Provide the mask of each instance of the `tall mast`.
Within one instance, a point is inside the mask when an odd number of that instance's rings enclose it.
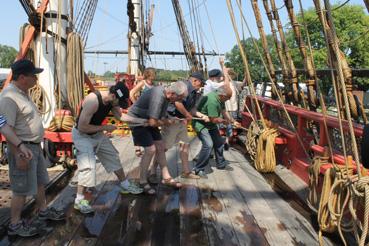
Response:
[[[184,18],[181,7],[178,0],[172,0],[172,2],[179,30],[182,38],[183,44],[184,52],[186,56],[189,67],[191,71],[201,70],[199,64],[198,60],[195,55],[196,51],[196,49],[193,43],[190,38]]]
[[[142,46],[141,43],[143,19],[142,14],[142,0],[128,0],[127,7],[127,13],[129,17],[128,49],[129,55],[128,53],[129,62],[127,70],[129,74],[137,75],[141,73],[141,70],[143,65],[140,58],[141,50]]]
[[[44,90],[49,100],[50,108],[42,117],[44,127],[48,127],[51,120],[55,116],[55,111],[60,105],[61,109],[68,101],[66,79],[66,44],[61,41],[66,40],[67,34],[68,18],[64,18],[68,16],[68,1],[49,0],[49,6],[45,14],[45,22],[43,23],[49,32],[57,34],[55,38],[43,32],[36,36],[35,41],[36,52],[35,63],[40,67],[44,68],[44,72],[39,74],[39,83]],[[38,6],[40,0],[33,0],[34,6]],[[55,19],[52,14],[57,14]]]

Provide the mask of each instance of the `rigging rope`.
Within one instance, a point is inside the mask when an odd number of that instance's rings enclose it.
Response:
[[[316,84],[317,78],[315,69],[313,66],[312,58],[309,53],[307,53],[304,40],[303,40],[300,29],[300,25],[297,21],[297,19],[294,13],[293,7],[292,0],[284,0],[285,4],[289,17],[293,30],[295,39],[297,43],[302,57],[304,62],[304,66],[308,76],[306,83],[308,90],[308,100],[310,109],[315,111],[317,107],[317,101],[315,93],[316,93]]]
[[[303,98],[299,95],[299,89],[297,75],[296,69],[289,50],[283,29],[282,24],[280,20],[278,11],[276,7],[275,2],[274,0],[270,0],[271,5],[274,19],[276,22],[278,31],[281,41],[283,49],[283,52],[287,61],[287,62],[289,69],[289,74],[292,87],[292,91],[293,95],[292,96],[293,100],[296,104],[302,101],[303,100],[299,100]],[[289,88],[287,88],[288,92]]]
[[[253,36],[248,24],[244,16],[242,11],[241,10],[241,14],[244,21],[246,25],[247,29],[259,56],[262,62],[268,76],[274,89],[275,90],[284,112],[291,127],[296,134],[297,131],[295,125],[294,125],[290,116],[282,100],[282,99],[281,95],[275,84],[272,80],[266,64],[264,60],[257,44],[254,37]],[[244,57],[245,54],[243,48],[240,44],[239,37],[237,30],[237,27],[235,26],[234,17],[232,6],[229,0],[227,0],[227,7],[229,3],[229,5],[230,13],[233,26],[234,27],[237,39],[239,41],[239,45],[241,53],[241,56]],[[310,159],[310,157],[307,151],[305,146],[302,141],[301,137],[297,134],[296,135],[297,139],[299,142],[307,158]],[[256,100],[256,105],[259,106],[258,100],[256,98],[256,94],[252,82],[251,92]],[[243,57],[244,63],[248,61],[245,55],[246,60]],[[262,115],[260,116],[263,122],[264,122],[264,119]],[[258,107],[258,113],[260,113],[260,107]],[[248,68],[248,63],[244,66]],[[266,128],[265,123],[263,125],[265,129]],[[233,19],[232,17],[233,14]],[[250,80],[251,82],[251,77]]]

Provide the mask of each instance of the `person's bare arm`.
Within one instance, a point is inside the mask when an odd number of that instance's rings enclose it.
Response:
[[[190,112],[188,112],[182,102],[175,102],[175,106],[178,111],[184,116],[185,116],[186,120],[190,121],[191,119],[192,121],[192,116]]]
[[[118,106],[116,106],[112,108],[111,111],[115,119],[120,120],[121,120],[122,115],[121,108]]]
[[[134,103],[136,100],[137,102],[137,95],[140,90],[141,90],[144,85],[144,81],[141,81],[137,83],[134,87],[134,88],[131,89],[129,94],[130,98],[130,100]]]
[[[78,129],[80,132],[87,133],[94,133],[102,131],[107,131],[111,132],[117,128],[113,125],[92,125],[89,123],[93,115],[98,109],[98,102],[97,98],[95,94],[89,94],[85,99],[82,105],[82,111],[81,111],[78,123]]]

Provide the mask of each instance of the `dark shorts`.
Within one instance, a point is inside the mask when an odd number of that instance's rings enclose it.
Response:
[[[135,127],[131,128],[133,139],[134,145],[137,146],[147,147],[153,145],[154,141],[158,141],[162,139],[162,137],[160,131],[157,127],[146,127],[138,126],[140,127]]]

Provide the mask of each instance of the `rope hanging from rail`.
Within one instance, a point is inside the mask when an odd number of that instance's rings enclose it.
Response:
[[[243,21],[244,21],[250,36],[253,41],[254,46],[262,62],[268,76],[271,82],[272,87],[275,91],[279,101],[280,102],[288,122],[294,132],[298,132],[297,131],[287,110],[283,102],[281,94],[273,80],[271,78],[269,71],[257,44],[253,36],[245,17],[241,9],[241,14]],[[240,49],[241,55],[243,59],[245,66],[246,75],[250,76],[251,75],[247,73],[248,69],[247,58],[242,45],[241,44],[236,24],[235,25],[235,20],[232,6],[229,0],[227,0],[227,4],[230,14],[232,22]],[[255,91],[252,82],[250,88],[253,96],[258,107],[258,112],[261,119],[263,123],[264,128],[266,129],[263,115],[262,115]],[[297,134],[297,138],[306,156],[306,158],[311,159],[307,151],[305,146],[302,141],[301,137]],[[237,6],[240,8],[240,5]],[[251,76],[250,80],[251,82]]]
[[[264,173],[274,172],[275,170],[276,165],[275,148],[275,140],[276,138],[279,134],[278,130],[273,128],[268,128],[263,131],[258,138],[257,152],[255,162],[255,167],[257,171]]]

